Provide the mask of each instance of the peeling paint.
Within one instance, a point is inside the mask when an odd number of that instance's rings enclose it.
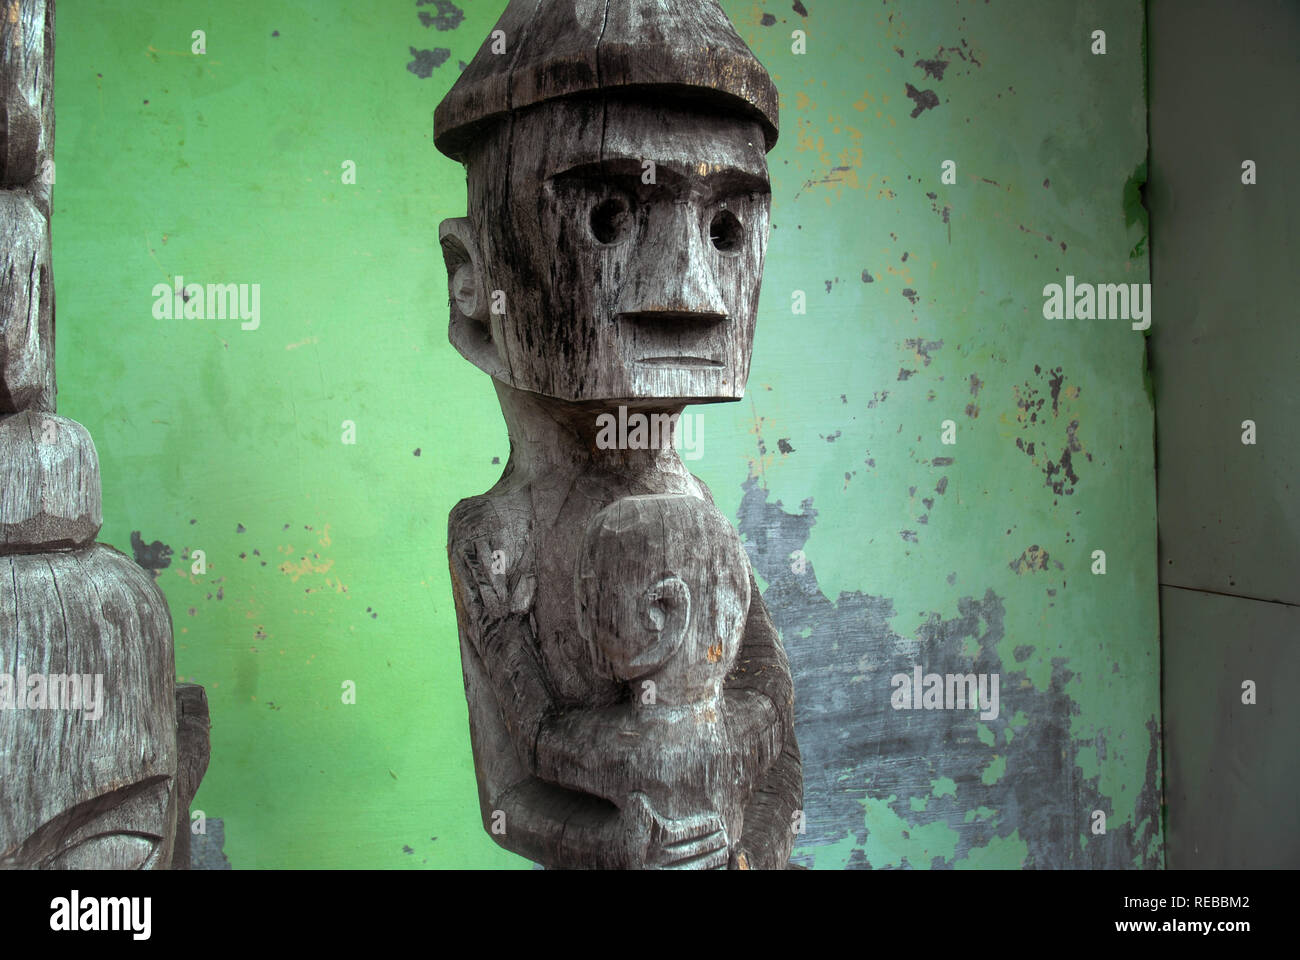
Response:
[[[905,86],[906,94],[916,105],[910,114],[911,118],[915,119],[928,109],[933,109],[939,105],[938,95],[932,90],[919,90],[908,82]]]
[[[1070,755],[1070,721],[1081,709],[1069,692],[1074,675],[1064,658],[1053,658],[1048,686],[1039,689],[1020,668],[1007,669],[997,651],[1005,639],[1003,599],[987,589],[982,598],[961,597],[954,619],[932,611],[910,637],[895,632],[896,609],[889,598],[851,590],[832,602],[818,587],[814,555],[795,573],[787,558],[806,546],[819,511],[806,499],[795,514],[785,511],[751,476],[746,482],[737,518],[754,570],[768,584],[763,598],[786,643],[796,687],[796,728],[803,753],[808,831],[796,848],[796,862],[816,865],[828,847],[834,863],[848,868],[974,865],[1009,843],[1021,850],[1018,861],[1027,868],[1072,866],[1102,868],[1159,865],[1154,801],[1158,744],[1152,720],[1146,782],[1137,797],[1133,822],[1114,817],[1105,837],[1079,839],[1092,809],[1107,802]],[[890,675],[919,662],[941,673],[1001,673],[1003,708],[998,719],[980,723],[975,713],[960,711],[895,712],[890,705]],[[964,659],[968,642],[974,644],[974,659]]]

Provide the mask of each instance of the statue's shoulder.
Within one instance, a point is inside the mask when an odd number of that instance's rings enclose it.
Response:
[[[450,548],[485,540],[496,543],[503,538],[513,538],[528,525],[530,500],[528,488],[497,486],[488,492],[460,500],[448,515],[448,543]]]
[[[448,552],[454,583],[458,589],[466,591],[466,599],[473,602],[483,601],[502,615],[508,609],[526,610],[531,606],[534,578],[530,575],[529,498],[526,490],[495,490],[462,500],[451,510],[448,525]]]
[[[448,520],[448,543],[449,549],[455,550],[462,546],[485,537],[491,538],[504,525],[494,497],[490,494],[484,494],[460,500],[451,510]]]

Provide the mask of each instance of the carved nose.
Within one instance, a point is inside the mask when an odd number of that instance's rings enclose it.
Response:
[[[620,318],[647,321],[660,320],[671,323],[713,324],[727,319],[727,310],[710,258],[711,252],[698,225],[694,204],[676,203],[661,230],[653,232],[648,242],[642,244],[628,277],[620,292],[616,312]]]

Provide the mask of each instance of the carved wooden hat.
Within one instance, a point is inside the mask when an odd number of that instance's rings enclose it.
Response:
[[[604,91],[647,89],[711,103],[714,108],[752,118],[763,127],[767,151],[775,144],[778,132],[778,95],[770,76],[735,30],[716,0],[510,0],[496,27],[435,111],[435,144],[442,153],[463,162],[467,146],[475,139],[477,126],[514,111],[560,97]]]

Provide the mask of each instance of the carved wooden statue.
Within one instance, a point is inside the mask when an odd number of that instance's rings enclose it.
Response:
[[[449,520],[449,553],[483,822],[498,843],[548,867],[780,869],[788,864],[803,791],[789,666],[736,534],[673,447],[672,433],[686,404],[739,400],[747,383],[771,198],[765,155],[777,138],[777,93],[769,77],[713,0],[512,0],[493,32],[435,112],[435,144],[467,167],[468,217],[443,221],[440,234],[451,294],[450,341],[493,380],[512,441],[509,463],[490,492],[459,502]]]
[[[54,307],[49,217],[53,166],[54,0],[15,0],[0,15],[0,381],[0,868],[167,868],[172,864],[176,832],[188,829],[188,805],[206,764],[207,710],[201,688],[180,689],[187,723],[181,738],[188,756],[179,759],[171,620],[165,600],[149,573],[109,546],[94,543],[102,522],[100,481],[95,446],[84,426],[55,414]],[[188,776],[178,789],[178,761]]]

